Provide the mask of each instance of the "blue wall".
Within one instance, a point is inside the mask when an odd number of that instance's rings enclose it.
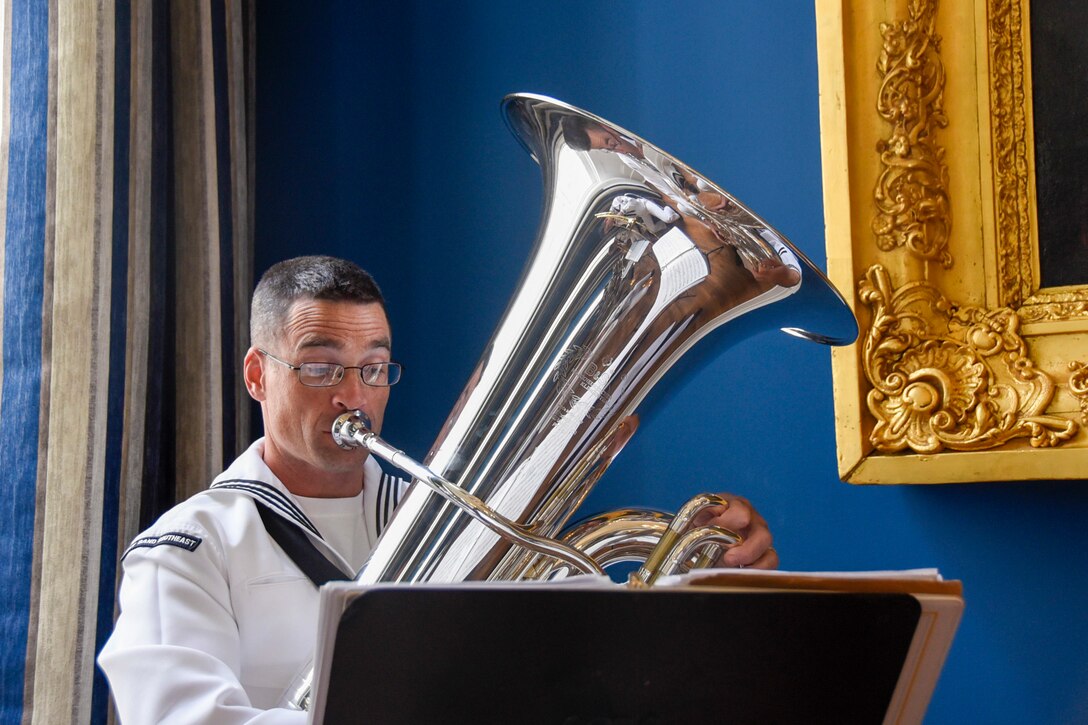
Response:
[[[736,194],[823,266],[824,250],[814,9],[811,0],[694,0],[683,3],[594,1],[429,3],[418,0],[392,9],[393,3],[258,4],[257,258],[260,269],[286,255],[320,252],[352,257],[376,274],[390,301],[396,355],[408,365],[408,378],[394,391],[384,435],[421,457],[437,432],[512,293],[539,222],[541,187],[537,168],[508,133],[497,111],[504,93],[525,90],[553,95],[625,126],[673,153]],[[650,416],[591,498],[596,509],[635,504],[674,508],[696,490],[731,490],[753,498],[772,526],[784,568],[804,570],[939,567],[947,577],[963,579],[968,607],[929,712],[929,722],[1088,722],[1088,585],[1087,489],[1082,482],[854,488],[836,478],[829,351],[770,331],[718,357]],[[728,653],[729,621],[717,640]]]

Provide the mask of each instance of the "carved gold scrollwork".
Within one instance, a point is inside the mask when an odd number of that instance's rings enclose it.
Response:
[[[987,4],[987,33],[990,70],[990,126],[992,133],[993,171],[997,244],[997,279],[1001,303],[1016,308],[1023,323],[1088,318],[1088,290],[1062,291],[1042,290],[1033,268],[1036,244],[1032,235],[1031,218],[1034,213],[1030,174],[1031,122],[1029,115],[1031,89],[1028,69],[1029,51],[1025,44],[1025,23],[1029,22],[1025,0],[989,0]]]
[[[1001,241],[997,263],[1002,302],[1018,308],[1033,290],[1030,226],[1030,199],[1027,173],[1028,161],[1028,123],[1025,106],[1023,30],[1020,3],[1009,0],[996,0],[988,3],[988,25],[991,95],[991,120],[993,139],[993,168],[997,232]]]
[[[1028,299],[1023,307],[1017,309],[1023,322],[1034,322],[1052,320],[1065,320],[1088,315],[1088,300],[1084,299],[1084,292],[1066,293],[1058,293],[1047,295],[1044,299],[1041,295]],[[1040,297],[1043,301],[1035,301]]]
[[[860,299],[873,310],[873,322],[864,340],[863,367],[873,388],[867,396],[868,408],[877,421],[870,440],[882,453],[908,449],[920,453],[935,453],[946,449],[966,451],[996,447],[1016,438],[1029,438],[1033,447],[1053,446],[1072,438],[1078,429],[1076,422],[1043,414],[1054,394],[1055,384],[1047,374],[1036,369],[1018,332],[1020,318],[1009,307],[993,310],[956,305],[927,282],[911,282],[895,291],[889,273],[881,265],[873,265],[859,286]]]
[[[862,334],[853,352],[833,357],[840,476],[851,483],[895,484],[987,480],[1084,479],[1088,459],[1088,283],[1044,287],[1037,215],[1035,177],[1036,134],[1047,130],[1034,124],[1031,21],[1046,12],[1033,0],[895,0],[891,2],[816,0],[820,50],[822,132],[829,269],[840,286],[852,286]]]
[[[1078,401],[1081,413],[1081,419],[1084,424],[1088,426],[1088,364],[1080,361],[1074,361],[1069,363],[1069,368],[1071,372],[1069,379],[1069,390]]]
[[[872,223],[878,246],[886,252],[903,247],[922,259],[940,262],[946,269],[952,266],[948,243],[951,225],[951,215],[948,194],[948,169],[944,162],[944,149],[936,143],[935,130],[948,124],[943,110],[944,68],[939,55],[940,37],[935,31],[937,0],[911,0],[908,20],[895,23],[882,23],[883,48],[877,63],[882,77],[877,104],[878,113],[892,126],[891,135],[877,143],[882,168],[874,194],[878,212]]]

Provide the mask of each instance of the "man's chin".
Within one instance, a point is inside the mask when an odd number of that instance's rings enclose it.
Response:
[[[321,446],[322,450],[330,461],[355,461],[360,465],[369,453],[366,449],[360,446],[347,448],[342,447],[338,444],[330,433],[325,444]]]

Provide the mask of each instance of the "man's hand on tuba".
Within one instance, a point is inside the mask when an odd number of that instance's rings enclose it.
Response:
[[[720,496],[729,502],[728,507],[712,506],[699,513],[694,519],[693,526],[698,527],[710,525],[718,526],[732,531],[740,535],[744,541],[727,549],[714,565],[722,567],[748,567],[764,569],[774,569],[778,567],[779,559],[776,551],[772,546],[773,538],[766,521],[746,498],[723,493]]]

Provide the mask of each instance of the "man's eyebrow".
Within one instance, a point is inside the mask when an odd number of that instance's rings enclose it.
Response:
[[[300,341],[298,345],[298,350],[313,348],[327,348],[335,350],[339,350],[343,348],[343,344],[338,340],[317,336]],[[382,349],[391,350],[391,340],[387,337],[381,337],[371,343],[368,349]]]
[[[333,349],[339,349],[343,346],[340,342],[329,338],[315,336],[301,340],[297,346],[300,351],[308,348],[323,347]]]

